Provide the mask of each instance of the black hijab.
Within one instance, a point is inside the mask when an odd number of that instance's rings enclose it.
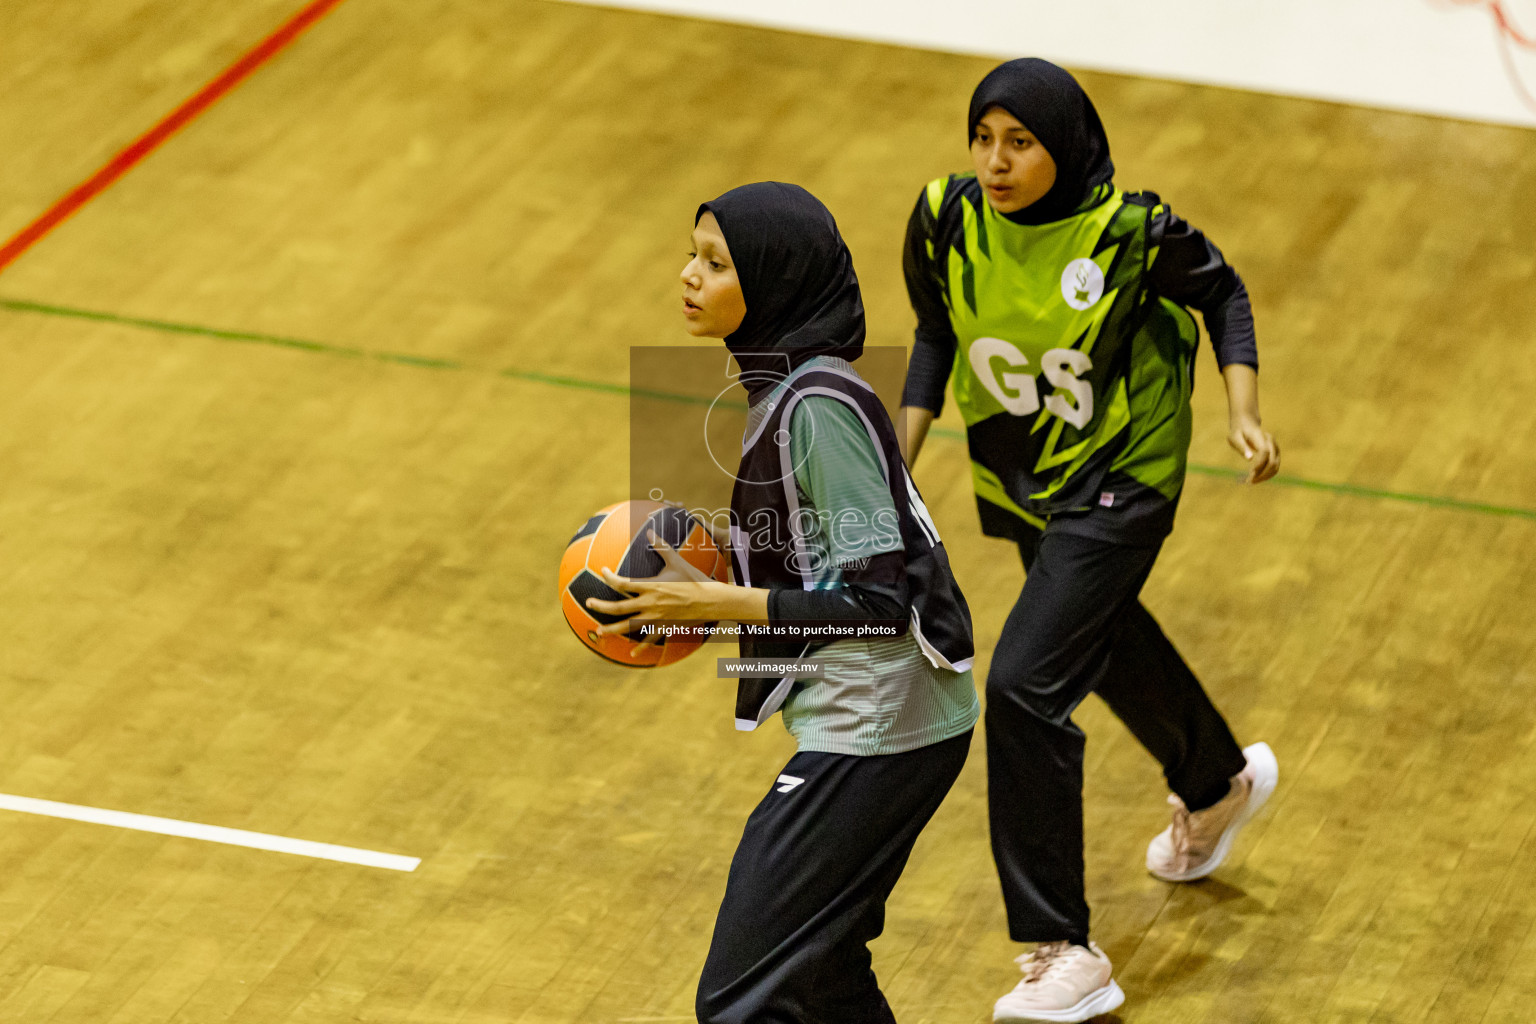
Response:
[[[1035,225],[1070,217],[1101,185],[1112,180],[1114,171],[1107,137],[1094,105],[1070,72],[1039,58],[1021,58],[1004,63],[985,76],[976,89],[970,101],[968,143],[975,137],[977,125],[991,107],[1000,107],[1019,120],[1044,145],[1056,164],[1057,176],[1053,187],[1040,199],[1024,209],[1003,215],[1017,223]]]
[[[741,283],[747,311],[741,326],[724,340],[742,372],[740,379],[753,403],[795,368],[815,356],[833,356],[852,361],[861,355],[865,334],[864,310],[851,256],[828,209],[809,192],[795,184],[760,182],[738,187],[697,208],[696,221],[706,212],[715,214]]]

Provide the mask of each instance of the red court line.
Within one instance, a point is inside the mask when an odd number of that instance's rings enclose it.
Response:
[[[116,155],[111,161],[53,204],[49,209],[0,247],[0,268],[1,272],[58,225],[107,188],[180,129],[204,111],[292,42],[302,33],[343,0],[312,0],[306,6],[182,104]]]

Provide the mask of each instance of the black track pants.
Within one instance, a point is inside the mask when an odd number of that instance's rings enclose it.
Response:
[[[700,1024],[893,1024],[894,1018],[873,974],[867,943],[883,931],[885,902],[905,865],[916,838],[957,778],[969,750],[970,733],[898,755],[862,756],[812,752],[797,753],[749,819],[733,861],[698,992],[696,1010]]]
[[[1021,548],[1028,570],[1024,587],[1005,624],[988,672],[986,719],[991,839],[1014,941],[1086,940],[1090,915],[1084,892],[1082,787],[1085,738],[1070,716],[1089,692],[1097,692],[1162,766],[1170,786],[1192,810],[1210,806],[1227,793],[1230,777],[1244,768],[1243,752],[1194,675],[1138,599],[1160,546],[1128,546],[1048,529]]]

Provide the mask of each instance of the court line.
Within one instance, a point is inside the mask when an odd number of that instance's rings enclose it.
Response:
[[[631,397],[636,396],[690,404],[708,405],[713,400],[684,395],[630,388],[625,385],[510,368],[497,371],[454,360],[356,348],[277,335],[223,329],[0,297],[0,310],[85,320],[154,331],[213,338],[220,340],[276,346],[329,355],[407,365],[424,368],[488,374],[531,383]],[[1272,478],[1266,486],[1294,487],[1353,497],[1402,502],[1461,512],[1531,520],[1536,520],[1536,509],[1316,480],[1285,474]],[[1190,462],[1188,472],[1240,481],[1245,471]],[[964,443],[964,431],[935,425],[929,435]]]
[[[1266,484],[1322,491],[1348,496],[1397,501],[1472,513],[1536,520],[1536,509],[1499,505],[1438,496],[1302,478],[1291,475],[1279,475],[1271,478]],[[1190,462],[1187,466],[1187,472],[1239,481],[1245,480],[1247,471]],[[934,427],[930,429],[931,434],[962,442],[966,440],[965,432],[951,428]]]
[[[421,862],[418,858],[223,827],[4,794],[0,794],[0,809],[166,835],[412,873]]]
[[[122,150],[100,169],[58,200],[41,215],[0,247],[0,267],[2,271],[61,223],[120,178],[175,133],[242,82],[248,76],[286,47],[343,0],[313,0],[179,106]]]

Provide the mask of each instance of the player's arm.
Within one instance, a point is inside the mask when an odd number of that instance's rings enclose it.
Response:
[[[903,256],[903,270],[910,302],[917,319],[912,357],[908,367],[900,413],[905,458],[909,467],[914,465],[933,420],[942,409],[945,386],[952,368],[957,344],[944,299],[942,285],[930,253],[936,228],[925,190],[920,196],[909,221]]]
[[[871,438],[855,415],[835,399],[813,396],[798,404],[790,423],[790,445],[797,486],[804,490],[807,511],[824,513],[831,530],[825,536],[833,564],[864,562],[860,579],[809,590],[797,587],[751,588],[716,582],[686,561],[652,531],[647,539],[664,560],[663,573],[648,579],[625,579],[606,567],[600,573],[609,586],[632,596],[618,601],[588,600],[589,609],[626,618],[598,627],[601,634],[630,633],[636,624],[649,621],[684,622],[720,621],[817,624],[892,622],[904,631],[908,617],[908,593],[900,534],[892,531],[899,520]]]
[[[1280,449],[1272,434],[1263,428],[1259,412],[1257,374],[1254,368],[1240,363],[1231,363],[1222,368],[1227,393],[1229,410],[1229,445],[1251,463],[1246,481],[1250,483],[1260,483],[1273,477],[1280,469]]]
[[[909,468],[914,465],[936,414],[933,410],[912,406],[904,406],[899,410],[905,434],[904,454]]]
[[[857,414],[837,399],[812,394],[796,406],[791,418],[789,446],[796,486],[803,496],[801,508],[815,524],[816,546],[834,569],[813,589],[798,587],[775,588],[769,599],[770,623],[792,622],[807,626],[852,625],[891,625],[898,634],[906,630],[910,614],[910,597],[898,515],[876,443]]]
[[[1257,376],[1257,346],[1250,300],[1242,279],[1204,234],[1160,204],[1153,212],[1152,240],[1156,253],[1149,272],[1149,283],[1158,294],[1201,312],[1222,373],[1227,392],[1229,415],[1228,444],[1251,464],[1246,482],[1259,483],[1272,478],[1280,469],[1280,449],[1272,434],[1264,429],[1259,411]]]

